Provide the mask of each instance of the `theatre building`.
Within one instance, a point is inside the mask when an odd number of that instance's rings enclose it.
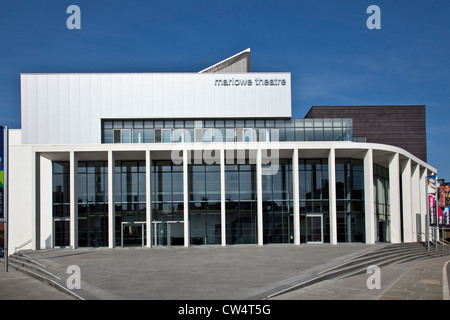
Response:
[[[291,110],[291,73],[250,73],[250,51],[246,50],[197,73],[21,74],[21,129],[9,130],[9,250],[69,247],[176,246],[290,243],[297,246],[304,243],[387,242],[395,243],[423,241],[427,207],[426,176],[438,172],[426,162],[425,106],[313,106],[304,118],[293,118]]]

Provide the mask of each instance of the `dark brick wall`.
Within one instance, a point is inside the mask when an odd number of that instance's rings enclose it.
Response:
[[[427,161],[426,132],[426,119],[425,106],[421,105],[413,105],[409,106],[313,106],[304,118],[353,118],[353,137],[366,137],[368,142],[385,144],[397,146],[408,151],[423,161]]]

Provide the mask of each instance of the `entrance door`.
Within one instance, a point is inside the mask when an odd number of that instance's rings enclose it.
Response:
[[[181,221],[152,221],[154,234],[153,239],[153,246],[165,246],[184,245],[184,223]]]
[[[322,219],[322,215],[307,215],[307,242],[310,243],[322,243],[323,241]]]
[[[67,217],[67,219],[63,218],[57,218],[59,219],[54,219],[53,231],[54,235],[54,247],[69,247],[70,245],[70,221]]]
[[[121,235],[121,247],[128,246],[145,246],[144,239],[144,228],[145,222],[122,222]]]
[[[386,236],[386,230],[387,222],[385,221],[379,220],[378,223],[378,232],[379,242],[385,242],[387,241]]]

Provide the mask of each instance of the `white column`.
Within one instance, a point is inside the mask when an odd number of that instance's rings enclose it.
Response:
[[[40,165],[40,154],[38,153],[32,152],[32,168],[31,172],[32,178],[33,183],[31,187],[31,193],[33,197],[32,202],[34,204],[32,217],[31,221],[32,239],[32,250],[40,250],[40,226],[41,222],[40,209],[40,176],[41,172]],[[8,250],[8,254],[14,250],[11,246],[12,241],[8,241],[11,239],[11,234],[10,230],[13,228],[8,228],[8,237],[7,241],[9,246]],[[8,223],[11,224],[11,215],[8,211]],[[11,168],[11,164],[9,164],[9,168]],[[8,195],[10,199],[12,195]]]
[[[336,194],[336,174],[335,153],[335,149],[331,147],[329,154],[328,160],[329,182],[329,209],[330,231],[330,244],[337,244],[337,217]]]
[[[108,150],[108,230],[109,248],[115,248],[115,204],[114,197],[115,193],[114,188],[115,182],[114,184],[115,176],[115,159],[114,154],[112,150]]]
[[[222,148],[220,151],[220,179],[221,201],[221,242],[222,246],[226,246],[226,207],[225,178],[225,149]]]
[[[401,187],[402,193],[402,204],[403,226],[403,242],[408,243],[412,242],[412,231],[413,233],[412,224],[412,214],[411,185],[411,161],[412,160],[408,159],[402,162],[401,170],[402,178],[402,189]]]
[[[420,222],[421,220],[421,230],[422,232],[421,241],[426,241],[427,223],[426,218],[427,220],[427,205],[428,201],[427,192],[427,169],[425,168],[420,168],[420,211],[421,217]]]
[[[44,249],[48,249],[53,248],[54,239],[53,224],[53,204],[52,161],[40,155],[40,211],[41,215],[40,224],[40,248]]]
[[[256,161],[257,165],[256,164],[257,184],[257,235],[258,243],[259,245],[263,245],[263,212],[262,189],[262,153],[260,148],[257,149],[256,157],[257,157]]]
[[[412,241],[416,242],[420,240],[420,232],[422,232],[422,225],[420,221],[420,210],[421,212],[420,205],[420,165],[416,163],[412,165],[411,188],[412,213],[412,232],[413,236]]]
[[[299,169],[298,162],[299,164],[298,154],[298,150],[296,147],[293,151],[292,160],[292,172],[293,194],[293,211],[294,217],[293,215],[294,225],[294,242],[296,245],[300,245],[300,223],[299,206],[300,208],[299,199]]]
[[[390,223],[391,239],[391,243],[401,243],[401,230],[400,207],[400,183],[399,160],[399,153],[394,153],[389,160],[389,182],[390,186],[389,189],[390,211]]]
[[[183,152],[183,192],[184,206],[183,204],[184,210],[184,247],[188,247],[190,243],[189,220],[189,205],[188,182],[188,150],[184,149]]]
[[[69,171],[70,179],[69,177],[70,183],[70,246],[73,250],[78,248],[78,203],[77,199],[78,183],[78,159],[77,155],[74,151],[70,151],[70,173]]]
[[[376,237],[375,215],[374,206],[374,189],[373,166],[373,149],[368,149],[364,157],[364,188],[365,210],[365,242],[368,244],[374,244]]]
[[[146,150],[146,225],[147,227],[146,232],[146,236],[147,240],[146,247],[151,247],[152,245],[152,213],[151,192],[152,192],[151,187],[151,154],[150,150]]]

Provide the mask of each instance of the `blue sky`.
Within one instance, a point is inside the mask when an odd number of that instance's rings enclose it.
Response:
[[[450,0],[338,0],[295,0],[291,1],[247,0],[216,1],[212,0],[71,0],[22,0],[0,2],[0,124],[20,129],[20,73],[85,72],[196,72],[247,48],[252,48],[251,67],[254,72],[292,72],[293,117],[303,117],[312,105],[380,105],[410,104],[427,106],[427,128],[428,162],[438,169],[440,178],[450,179],[450,145],[446,131],[450,130]],[[66,27],[67,7],[74,4],[81,8],[81,30],[70,30]],[[381,8],[381,30],[370,30],[366,27],[367,7],[373,4]]]

